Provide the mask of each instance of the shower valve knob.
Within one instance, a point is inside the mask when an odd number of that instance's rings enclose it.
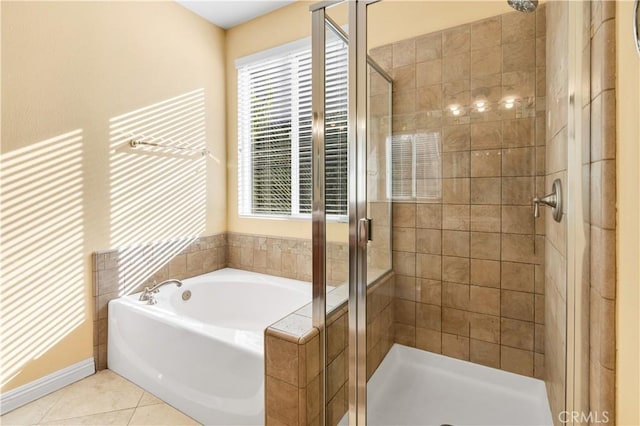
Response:
[[[537,197],[533,198],[534,213],[534,217],[538,218],[540,214],[540,206],[546,206],[551,207],[553,219],[560,223],[562,216],[562,192],[561,183],[559,179],[555,179],[552,185],[552,192],[549,194],[541,198]]]

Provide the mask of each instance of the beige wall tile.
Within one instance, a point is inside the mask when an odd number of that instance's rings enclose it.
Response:
[[[395,68],[407,65],[414,64],[416,59],[416,46],[415,39],[406,40],[392,44],[392,62],[393,68]]]
[[[470,279],[470,263],[468,258],[446,256],[442,256],[442,280],[457,283],[464,283],[468,284]]]
[[[535,181],[533,177],[506,177],[502,179],[502,203],[508,205],[523,205],[530,206],[533,198],[535,197],[534,185]]]
[[[499,46],[502,42],[501,28],[502,24],[501,17],[498,16],[475,22],[471,24],[471,49],[472,51],[493,46]]]
[[[342,315],[339,320],[332,322],[327,328],[327,333],[326,337],[327,343],[327,359],[330,361],[334,360],[342,351],[344,351],[347,345],[347,319],[346,315]],[[313,352],[314,347],[309,345],[309,347]]]
[[[470,208],[471,219],[470,226],[471,231],[488,232],[500,232],[501,224],[501,209],[499,205],[471,205]]]
[[[534,38],[536,35],[536,13],[523,13],[517,11],[501,15],[502,19],[502,43],[513,43],[520,42]]]
[[[407,227],[412,228],[416,226],[416,203],[403,203],[393,202],[393,227]]]
[[[438,280],[440,280],[442,276],[442,256],[438,255],[423,254],[419,253],[416,256],[416,269],[415,273],[417,277]]]
[[[531,322],[522,321],[505,318],[501,318],[501,344],[515,348],[525,349],[523,350],[533,351],[534,345],[534,324]]]
[[[533,352],[509,347],[505,346],[501,346],[501,369],[512,372],[529,376],[533,376]]]
[[[405,114],[414,113],[416,110],[416,98],[415,89],[406,89],[408,90],[394,92],[392,106],[395,114]]]
[[[462,152],[446,152],[442,154],[442,178],[464,178],[470,176],[470,152],[460,151]]]
[[[443,82],[449,82],[458,81],[468,79],[470,74],[470,55],[468,51],[467,52],[449,56],[444,56],[442,65],[443,75]]]
[[[502,240],[502,247],[501,254],[503,262],[504,261],[530,263],[541,263],[542,259],[544,259],[544,248],[542,244],[537,244],[544,242],[544,237],[535,237],[531,235],[509,234],[501,234]]]
[[[420,88],[420,87],[429,86],[436,84],[440,84],[442,81],[442,59],[435,59],[424,62],[420,62],[416,64],[416,86]]]
[[[416,235],[415,228],[404,228],[394,227],[392,235],[393,239],[393,249],[399,251],[412,252],[416,252]]]
[[[501,72],[502,54],[501,46],[493,46],[471,51],[471,76],[475,77],[495,74]]]
[[[447,204],[468,204],[470,199],[470,180],[467,178],[448,178],[442,180],[443,186],[443,202]]]
[[[396,298],[414,301],[418,300],[419,294],[416,290],[416,278],[413,276],[395,275],[395,296]]]
[[[509,148],[503,149],[502,156],[502,176],[535,176],[535,152],[534,148]]]
[[[477,75],[472,75],[471,82],[471,95],[473,99],[488,101],[490,103],[499,103],[502,99],[502,73],[495,73],[497,74]],[[483,117],[480,119],[488,119],[493,118],[498,119],[498,110],[493,109],[489,109],[488,112],[494,111],[490,115],[483,113],[478,117]]]
[[[416,336],[415,347],[419,349],[425,350],[436,353],[441,353],[442,349],[442,333],[439,331],[429,329],[421,328],[416,328]]]
[[[519,71],[524,70],[529,70],[535,68],[535,49],[523,49],[521,42],[516,42],[514,43],[502,44],[502,68],[503,72]]]
[[[407,65],[395,68],[393,68],[392,72],[392,76],[394,84],[394,90],[401,91],[411,90],[415,90],[416,86],[416,68],[414,63]],[[387,112],[386,108],[381,111],[381,114],[374,114],[382,116]],[[387,96],[386,91],[382,93],[383,96]]]
[[[470,25],[463,25],[447,30],[443,31],[442,41],[443,45],[443,56],[451,56],[465,53],[470,51]]]
[[[265,408],[265,413],[268,424],[282,424],[293,425],[298,423],[298,388],[292,385],[267,375],[265,383],[265,395],[266,399]]]
[[[434,34],[430,34],[416,38],[415,44],[416,46],[416,62],[421,62],[442,58],[442,33],[436,33]]]
[[[544,335],[544,325],[540,324],[535,324],[534,329],[534,351],[537,353],[544,353],[544,344],[545,340]]]
[[[440,84],[436,84],[432,85],[419,87],[416,91],[416,111],[437,111],[442,110],[443,106],[442,101],[442,89]]]
[[[409,325],[416,325],[416,304],[415,302],[402,299],[394,299],[395,317],[395,322],[402,324]]]
[[[393,251],[393,263],[394,271],[398,274],[411,276],[415,276],[416,272],[416,254],[407,252]]]
[[[485,178],[473,177],[470,182],[470,200],[472,204],[482,205],[493,204],[501,204],[501,193],[502,183],[500,178]]]
[[[470,205],[443,205],[442,210],[443,214],[442,229],[459,230],[469,230],[470,220]]]
[[[533,209],[529,206],[502,206],[502,233],[533,234],[535,230],[534,227],[534,222]]]
[[[469,360],[469,338],[460,336],[443,333],[442,336],[442,353],[445,355],[464,360]]]
[[[499,344],[500,342],[501,334],[500,317],[491,315],[476,313],[469,313],[470,337],[473,339]]]
[[[501,170],[502,158],[502,150],[483,150],[481,151],[471,151],[471,177],[500,177],[502,174]]]
[[[502,121],[492,121],[490,122],[484,122],[472,123],[470,127],[470,131],[471,149],[476,150],[491,149],[500,148],[502,145]]]
[[[442,282],[438,280],[434,280],[418,278],[417,280],[417,284],[420,289],[420,295],[419,302],[424,303],[435,305],[441,305],[442,297]]]
[[[442,305],[444,306],[468,311],[469,309],[470,292],[469,285],[449,282],[443,282],[442,287]]]
[[[467,124],[458,124],[460,125],[446,126],[443,129],[443,152],[464,151],[469,150],[470,144],[470,126]],[[447,103],[445,107],[449,104]],[[444,102],[446,102],[445,98]]]
[[[502,121],[502,132],[503,138],[502,138],[504,147],[515,147],[530,146],[534,145],[534,122],[532,118],[518,118],[520,119],[506,120]],[[507,82],[503,82],[503,84],[510,84]]]
[[[419,228],[423,228],[442,229],[442,205],[438,204],[413,204],[415,209],[416,209],[415,226]],[[396,215],[394,209],[394,225],[396,220]],[[395,209],[395,202],[394,207]]]
[[[501,277],[502,289],[513,290],[528,292],[534,292],[535,265],[531,264],[511,262],[502,262]]]
[[[503,95],[506,97],[512,97],[516,99],[520,99],[525,103],[533,99],[536,93],[536,71],[533,69],[529,71],[524,70],[518,71],[504,72],[502,75],[502,83]],[[520,138],[522,139],[503,139],[503,146],[525,146],[533,144],[531,139]],[[511,112],[512,116],[505,117],[505,119],[511,118],[515,118],[515,114]],[[521,120],[528,120],[526,119],[518,119]],[[522,128],[521,131],[526,129]]]
[[[400,344],[412,347],[416,347],[416,327],[398,323],[394,323],[394,341]]]
[[[496,260],[500,260],[501,251],[500,244],[500,233],[471,232],[471,257],[477,259]]]
[[[416,308],[415,324],[418,330],[421,328],[424,328],[432,330],[441,331],[442,327],[441,319],[442,315],[440,306],[417,303]]]
[[[416,246],[416,251],[420,253],[435,254],[442,254],[442,232],[438,229],[422,229],[418,228],[415,230]]]
[[[443,97],[445,108],[453,104],[465,105],[469,105],[471,100],[470,97],[470,82],[468,78],[465,79],[445,82],[443,85]],[[459,119],[464,116],[464,112],[460,117],[457,117],[455,123],[459,122]]]
[[[545,316],[545,296],[536,294],[534,297],[534,321],[538,324],[544,324]]]
[[[500,305],[501,307],[500,290],[495,288],[475,286],[470,286],[469,310],[473,312],[499,316],[501,312]]]
[[[469,319],[470,313],[465,310],[453,309],[455,308],[442,307],[442,329],[443,333],[448,333],[463,336],[469,336]]]
[[[528,321],[534,321],[534,295],[535,294],[508,290],[502,290],[501,295],[501,313],[503,317]]]
[[[469,232],[465,231],[458,231],[444,230],[442,233],[442,254],[448,256],[469,257]]]
[[[501,278],[501,270],[499,261],[486,260],[476,259],[472,258],[470,262],[470,282],[474,285],[487,287],[500,288]]]
[[[472,339],[470,341],[470,361],[476,363],[495,368],[500,368],[500,345],[479,340]]]

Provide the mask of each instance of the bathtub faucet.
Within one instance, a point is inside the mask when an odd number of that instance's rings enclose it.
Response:
[[[181,287],[183,283],[177,279],[170,279],[162,282],[158,284],[154,281],[153,287],[146,287],[142,293],[139,298],[140,301],[146,301],[148,305],[153,305],[157,303],[155,296],[159,291],[159,288],[165,285],[175,283],[177,287]]]

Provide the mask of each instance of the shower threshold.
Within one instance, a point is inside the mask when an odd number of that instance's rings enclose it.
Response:
[[[368,383],[367,425],[450,425],[454,426],[471,425],[553,425],[552,418],[548,403],[544,381],[397,344],[395,343]],[[339,424],[348,425],[346,414]]]

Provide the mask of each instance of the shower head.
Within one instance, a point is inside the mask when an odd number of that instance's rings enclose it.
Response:
[[[529,12],[534,12],[538,4],[538,0],[507,0],[508,4],[517,11],[531,13]]]

